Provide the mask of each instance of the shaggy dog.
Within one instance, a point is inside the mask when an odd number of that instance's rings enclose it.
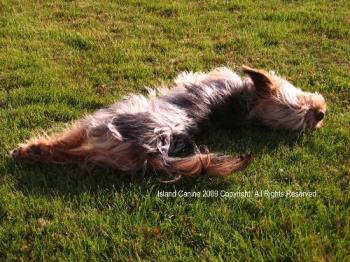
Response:
[[[226,176],[243,169],[252,161],[252,155],[237,157],[222,155],[196,150],[194,155],[186,157],[175,157],[176,153],[184,149],[186,145],[190,144],[195,134],[221,120],[225,120],[234,125],[240,124],[258,123],[274,129],[279,128],[293,130],[315,129],[321,126],[327,108],[323,96],[317,93],[304,92],[276,74],[243,66],[242,70],[248,77],[242,78],[228,68],[218,68],[208,73],[183,72],[177,76],[171,88],[160,88],[156,90],[149,90],[149,96],[131,95],[122,101],[100,110],[74,123],[62,133],[32,139],[12,151],[12,156],[18,160],[53,163],[81,163],[90,168],[94,166],[106,166],[130,173],[143,172],[149,168],[156,171],[160,171],[172,176],[172,180],[166,182],[175,182],[183,176],[196,177],[202,174],[213,176]]]

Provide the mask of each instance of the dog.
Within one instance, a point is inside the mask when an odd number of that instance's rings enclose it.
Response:
[[[220,119],[231,125],[260,124],[273,129],[308,130],[321,128],[326,111],[325,97],[318,93],[305,92],[295,87],[291,83],[274,73],[243,66],[242,70],[246,77],[242,77],[225,67],[215,69],[209,73],[197,72],[185,72],[178,74],[170,88],[148,89],[149,93],[148,97],[141,95],[133,94],[114,104],[69,125],[65,131],[51,135],[45,135],[31,139],[11,152],[14,159],[50,163],[80,163],[89,169],[96,166],[108,167],[130,173],[143,173],[147,170],[159,171],[171,176],[170,180],[163,180],[164,183],[174,183],[184,176],[196,178],[203,174],[210,176],[227,176],[237,171],[245,169],[253,159],[253,155],[249,154],[237,157],[200,151],[194,144],[195,153],[186,157],[177,157],[177,153],[193,142],[193,138],[202,130],[215,124]]]

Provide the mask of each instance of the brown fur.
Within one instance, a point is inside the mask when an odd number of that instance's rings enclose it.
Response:
[[[258,94],[261,98],[267,98],[267,99],[272,96],[270,95],[275,95],[278,87],[274,80],[269,73],[264,70],[258,70],[245,66],[242,67],[243,72],[250,76],[254,83],[254,85]]]
[[[87,139],[83,129],[73,126],[70,130],[66,130],[62,135],[54,135],[49,138],[44,137],[33,140],[18,149],[13,154],[17,159],[21,158],[33,162],[42,162],[60,164],[64,164],[78,161],[82,163],[86,168],[90,169],[94,167],[96,163],[116,168],[123,171],[127,171],[134,170],[135,172],[141,169],[143,165],[146,165],[155,171],[160,171],[169,174],[184,176],[195,178],[203,174],[210,176],[227,176],[237,171],[245,169],[253,159],[252,155],[237,157],[198,152],[192,156],[183,158],[171,157],[165,158],[161,156],[155,157],[147,157],[143,149],[132,143],[119,141],[113,137],[101,136]]]
[[[198,149],[194,155],[183,158],[171,157],[156,146],[157,153],[146,148],[153,143],[153,136],[163,140],[162,136],[157,137],[156,130],[162,131],[163,127],[168,128],[167,124],[174,119],[165,117],[170,111],[155,116],[166,118],[167,123],[154,127],[156,120],[152,119],[147,122],[143,119],[147,114],[148,109],[152,114],[157,97],[152,96],[148,99],[140,96],[134,96],[123,104],[116,104],[117,109],[110,107],[110,111],[100,111],[72,125],[63,132],[30,140],[13,151],[12,155],[15,159],[35,162],[58,163],[62,164],[77,162],[90,169],[97,165],[107,166],[130,173],[135,173],[148,168],[175,176],[173,180],[163,182],[167,183],[176,181],[183,176],[195,178],[203,174],[222,177],[246,168],[253,159],[252,155],[236,157],[215,154],[207,152],[201,153]],[[243,70],[250,78],[242,80],[227,68],[219,68],[207,74],[201,73],[186,73],[176,78],[174,90],[166,89],[162,94],[178,95],[186,91],[186,84],[190,83],[195,84],[199,95],[203,92],[203,97],[209,101],[216,101],[217,97],[211,97],[221,89],[225,89],[228,82],[233,81],[245,86],[245,90],[252,100],[248,99],[249,109],[245,121],[257,122],[272,128],[281,128],[294,130],[319,128],[322,124],[324,115],[326,111],[326,104],[321,94],[304,92],[300,89],[294,87],[287,81],[274,74],[244,66]],[[151,131],[151,144],[138,144],[136,140],[126,138],[128,134],[121,135],[116,128],[113,118],[117,115],[124,115],[127,113],[131,114],[133,120],[136,116],[143,116],[125,133],[142,130],[137,136]],[[184,125],[187,121],[191,120],[180,114],[182,120],[177,125]],[[213,91],[211,84],[216,81],[223,84]],[[121,124],[126,123],[126,127],[130,127],[130,119],[125,118]],[[148,125],[145,132],[138,127],[145,128],[144,124]],[[200,104],[204,99],[195,101]]]
[[[227,176],[237,171],[244,170],[249,164],[253,159],[253,155],[248,155],[237,158],[235,157],[224,155],[219,155],[211,153],[204,154],[200,153],[196,153],[195,155],[189,157],[181,158],[169,158],[165,159],[161,158],[154,158],[149,160],[148,162],[153,169],[159,171],[164,171],[171,174],[178,174],[182,176],[186,176],[195,178],[203,174],[210,176]]]

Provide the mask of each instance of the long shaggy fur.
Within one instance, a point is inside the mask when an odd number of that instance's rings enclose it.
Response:
[[[131,95],[122,101],[100,110],[74,123],[62,133],[30,140],[13,151],[12,154],[15,159],[21,160],[40,161],[50,163],[68,163],[77,162],[91,168],[97,165],[110,167],[130,173],[135,173],[151,169],[173,175],[175,181],[182,176],[197,177],[204,173],[211,176],[226,176],[243,169],[252,161],[252,155],[236,157],[197,151],[194,155],[182,158],[174,156],[185,147],[202,128],[215,124],[218,120],[223,119],[233,124],[259,123],[272,128],[282,128],[294,130],[319,128],[326,110],[324,98],[320,94],[304,92],[272,72],[243,67],[243,71],[249,76],[243,79],[228,68],[218,68],[208,73],[200,73],[185,72],[178,75],[170,88],[160,88],[156,90],[149,90],[149,96]]]

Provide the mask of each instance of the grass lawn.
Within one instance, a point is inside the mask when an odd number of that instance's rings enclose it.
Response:
[[[81,1],[30,1],[0,0],[0,258],[7,260],[118,260],[138,259],[157,260],[190,260],[194,258],[209,260],[293,260],[338,261],[350,259],[350,66],[350,4],[349,0],[337,1],[191,1]],[[52,128],[56,128],[112,102],[131,92],[145,92],[144,87],[168,83],[182,70],[206,70],[225,65],[237,70],[242,64],[277,71],[305,90],[318,91],[325,96],[329,109],[322,129],[312,133],[298,133],[260,128],[223,130],[215,134],[203,134],[199,144],[206,144],[213,151],[235,154],[253,152],[257,158],[248,169],[226,179],[201,178],[195,182],[187,180],[171,186],[160,185],[150,178],[130,177],[114,172],[101,170],[88,174],[76,167],[47,166],[18,164],[8,158],[8,152],[33,134]],[[170,190],[227,192],[256,191],[316,191],[317,197],[235,197],[191,197],[157,198],[157,192]]]

